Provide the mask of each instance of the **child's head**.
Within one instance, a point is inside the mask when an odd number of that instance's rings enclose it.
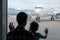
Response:
[[[34,22],[31,22],[30,26],[29,31],[34,32],[36,32],[38,30],[39,24],[37,22],[33,21]]]

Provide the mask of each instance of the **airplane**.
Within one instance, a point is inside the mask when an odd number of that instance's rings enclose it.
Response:
[[[35,7],[37,8],[35,9],[40,8],[43,10],[36,10],[32,13],[28,13],[28,20],[30,20],[39,21],[41,17],[42,18],[45,17],[43,18],[47,17],[45,18],[49,17],[51,20],[52,15],[54,15],[53,18],[55,18],[56,14],[57,14],[59,13],[55,13],[53,12],[58,10],[50,11],[51,10],[46,10],[41,7]],[[39,19],[39,17],[40,17],[40,18]],[[36,20],[37,19],[39,20]]]
[[[28,15],[28,20],[35,20],[33,21],[38,20],[39,21],[41,17],[48,17],[52,15],[47,13],[49,12],[46,12],[46,10],[42,10],[38,12],[35,11],[31,13],[27,13]]]

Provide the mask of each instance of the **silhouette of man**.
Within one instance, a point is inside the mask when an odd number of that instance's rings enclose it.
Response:
[[[48,30],[46,27],[45,29],[44,33],[45,31],[45,36],[41,35],[42,34],[35,32],[37,31],[39,26],[37,22],[33,21],[34,22],[31,22],[29,30],[32,34],[33,32],[34,37],[35,35],[36,40],[39,40],[40,38],[45,39],[47,38]]]
[[[27,14],[25,12],[21,12],[19,13],[18,13],[16,18],[18,25],[19,26],[15,27],[17,28],[7,34],[7,40],[34,40],[36,38],[31,34],[33,33],[26,31],[28,30],[24,30],[26,29],[24,28],[27,22]],[[10,25],[10,27],[11,27],[11,26]]]

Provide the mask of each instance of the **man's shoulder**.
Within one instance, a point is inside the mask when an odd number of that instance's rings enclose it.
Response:
[[[27,31],[26,32],[27,38],[29,38],[29,40],[34,40],[35,38],[35,37],[31,32]]]
[[[26,30],[25,31],[27,35],[31,35],[32,37],[32,33]]]

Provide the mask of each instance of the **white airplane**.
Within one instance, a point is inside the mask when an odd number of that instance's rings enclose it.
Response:
[[[50,18],[50,20],[53,14],[55,18],[55,15],[59,12],[55,12],[51,10],[47,10],[42,8],[43,7],[36,7],[36,8],[33,13],[29,13],[28,15],[28,19],[31,20],[36,20],[37,17],[44,18]],[[41,8],[42,9],[37,9],[37,8]],[[56,11],[56,10],[55,9],[55,11]]]

